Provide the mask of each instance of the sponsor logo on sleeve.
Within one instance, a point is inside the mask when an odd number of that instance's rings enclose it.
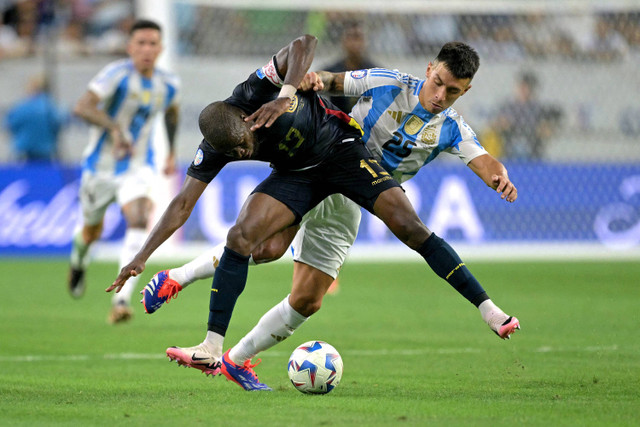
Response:
[[[279,86],[283,83],[278,74],[274,63],[272,58],[267,65],[263,66],[261,70],[265,77],[271,81],[274,85]],[[261,76],[258,74],[259,78]]]
[[[351,72],[350,74],[353,79],[360,79],[364,78],[367,74],[367,70],[365,69],[361,70],[356,70]]]

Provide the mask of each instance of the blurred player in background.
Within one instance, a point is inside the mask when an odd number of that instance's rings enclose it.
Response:
[[[347,71],[373,68],[378,67],[367,57],[367,39],[363,27],[359,22],[352,20],[347,20],[342,26],[341,44],[343,53],[343,57],[337,61],[323,68],[331,72],[342,72]],[[332,95],[329,100],[344,112],[349,113],[357,101],[358,97],[351,97],[339,95]]]
[[[502,144],[502,157],[511,160],[539,160],[544,159],[546,147],[550,139],[554,134],[562,120],[562,112],[559,107],[548,101],[540,101],[537,96],[540,92],[538,76],[527,70],[518,76],[513,98],[505,101],[499,106],[497,115],[494,119],[491,127],[499,137],[498,141]]]
[[[298,87],[304,91],[325,89],[356,96],[378,87],[379,98],[361,98],[352,115],[365,123],[363,139],[392,175],[403,181],[411,177],[442,150],[458,155],[483,180],[509,202],[517,200],[517,190],[508,178],[506,169],[480,146],[473,132],[450,106],[471,87],[470,82],[478,66],[477,54],[465,44],[453,43],[444,46],[434,63],[429,64],[424,81],[399,72],[381,69],[365,70],[337,74],[325,72],[307,74]],[[291,294],[261,318],[259,323],[240,343],[223,355],[221,372],[247,390],[264,390],[269,388],[258,381],[250,361],[255,354],[274,345],[291,335],[308,317],[319,309],[324,295],[337,274],[356,235],[360,219],[360,209],[355,203],[339,194],[333,194],[302,218],[301,228],[294,241],[294,282]],[[451,247],[430,231],[428,237],[417,249],[433,270],[479,309],[484,320],[500,338],[508,338],[519,325],[518,319],[507,315],[494,304]],[[196,279],[208,277],[218,268],[213,287],[218,290],[220,271],[225,271],[224,280],[229,280],[229,266],[223,266],[229,248],[219,247],[181,268],[158,273],[145,289],[143,301],[147,312],[152,313],[184,287]],[[109,290],[118,289],[127,276],[140,274],[148,257],[184,220],[168,219],[188,214],[195,201],[189,202],[186,187],[194,180],[188,177],[181,191],[184,195],[172,211],[168,210],[145,246],[131,264],[125,267]],[[209,374],[217,374],[222,348],[224,332],[210,326],[206,339],[201,345],[188,348],[172,347],[166,351],[171,358]],[[297,228],[292,226],[252,252],[255,260],[279,258],[286,249]],[[402,204],[381,207],[382,193],[375,206],[386,211],[401,214]],[[196,177],[203,158],[197,155],[188,174]],[[245,220],[259,215],[249,215],[243,208],[235,227]],[[274,75],[263,67],[256,74]],[[183,204],[180,213],[175,210]]]
[[[155,151],[153,129],[156,116],[164,114],[169,145],[168,158],[163,166],[165,175],[175,172],[174,140],[178,123],[179,80],[176,75],[156,68],[156,62],[162,50],[162,34],[159,24],[148,20],[137,20],[131,28],[127,49],[129,58],[110,63],[91,80],[85,93],[76,104],[74,112],[91,125],[90,142],[84,153],[80,198],[83,214],[83,224],[77,230],[73,238],[68,286],[72,296],[77,298],[83,295],[85,288],[85,273],[89,260],[88,253],[90,245],[100,238],[105,212],[112,202],[118,203],[127,222],[123,248],[120,254],[120,267],[126,265],[145,242],[147,225],[153,205],[150,197],[157,171],[154,161]],[[114,296],[108,320],[112,324],[131,318],[130,298],[137,281],[132,277],[121,292]]]

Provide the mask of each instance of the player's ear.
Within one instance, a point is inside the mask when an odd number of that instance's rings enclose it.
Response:
[[[461,96],[465,94],[471,89],[472,85],[470,83],[466,88],[461,95]]]
[[[429,62],[425,73],[425,76],[428,80],[430,73],[431,75],[432,66],[432,62]]]

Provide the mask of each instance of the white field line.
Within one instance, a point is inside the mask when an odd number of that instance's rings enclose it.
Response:
[[[147,354],[143,353],[114,353],[116,354],[93,355],[32,355],[10,356],[0,356],[0,363],[39,362],[71,362],[105,360],[149,360],[164,359],[168,356],[164,354],[158,353]],[[360,350],[345,351],[341,352],[344,356],[375,357],[392,355],[401,356],[415,356],[431,354],[456,354],[479,353],[486,351],[486,349],[476,348],[426,348],[422,349],[389,350],[385,349],[375,350]],[[544,346],[531,350],[531,352],[538,353],[564,353],[573,352],[584,353],[607,352],[615,352],[619,350],[618,344],[608,346],[570,347],[558,347]],[[261,354],[260,357],[288,357],[289,353],[274,351]]]
[[[636,261],[640,260],[640,245],[624,249],[609,248],[599,243],[552,242],[548,243],[483,243],[474,245],[460,242],[453,242],[452,245],[463,260],[470,261],[555,261],[559,262],[572,261]],[[347,261],[351,260],[355,262],[425,262],[422,258],[416,253],[400,243],[380,244],[369,244],[357,243],[350,249]],[[157,263],[168,263],[168,267],[178,265],[183,261],[189,261],[212,247],[207,243],[193,242],[180,244],[166,244],[161,246],[151,257],[149,261]],[[120,243],[97,242],[92,253],[95,260],[117,262],[121,247]],[[276,262],[291,262],[291,254],[288,250],[283,257]]]

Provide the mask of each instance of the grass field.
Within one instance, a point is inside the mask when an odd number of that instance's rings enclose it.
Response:
[[[274,388],[274,393],[248,393],[222,377],[210,378],[193,369],[178,368],[163,355],[167,346],[194,346],[204,338],[208,313],[209,283],[199,281],[153,315],[146,315],[138,304],[132,323],[115,326],[106,325],[109,297],[103,290],[114,279],[116,264],[94,263],[88,273],[89,290],[82,300],[72,300],[65,289],[66,262],[3,260],[0,264],[3,292],[0,301],[0,425],[217,425],[293,426],[297,425],[574,426],[639,426],[640,392],[640,262],[470,263],[470,267],[499,306],[520,318],[523,329],[508,341],[499,340],[481,320],[477,311],[421,263],[369,265],[349,261],[343,269],[339,294],[326,297],[323,309],[291,338],[263,354],[257,370],[261,380]],[[300,343],[313,339],[327,340],[342,353],[345,369],[341,384],[327,396],[307,396],[296,391],[287,380],[286,365],[290,352]],[[225,343],[228,348],[253,326],[262,314],[285,296],[290,286],[291,262],[251,268],[247,288],[239,300]],[[149,265],[140,282],[141,287],[160,266]]]

